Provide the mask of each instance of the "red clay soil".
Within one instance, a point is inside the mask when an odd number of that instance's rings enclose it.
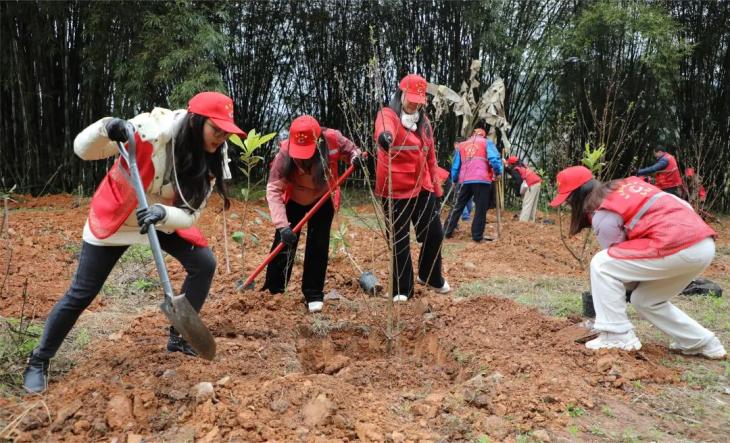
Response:
[[[164,352],[166,322],[160,311],[149,309],[120,333],[91,342],[79,364],[62,378],[52,380],[44,401],[51,411],[51,421],[41,406],[28,411],[12,432],[16,441],[108,441],[117,436],[122,443],[142,436],[149,441],[331,441],[469,441],[484,433],[493,441],[512,441],[519,432],[538,431],[565,437],[569,408],[595,409],[608,400],[622,399],[628,382],[639,379],[646,386],[680,382],[678,373],[657,363],[668,355],[666,348],[648,343],[640,352],[590,352],[574,340],[586,332],[571,320],[547,317],[536,310],[492,294],[464,299],[437,295],[419,286],[415,300],[395,307],[393,332],[388,332],[388,305],[384,298],[367,298],[357,289],[356,272],[344,257],[332,259],[325,291],[336,289],[341,299],[328,301],[323,315],[307,315],[298,292],[302,265],[295,267],[290,295],[271,296],[262,292],[235,292],[234,285],[242,276],[238,246],[230,244],[233,273],[225,273],[220,214],[209,210],[201,222],[219,261],[215,282],[202,316],[217,339],[218,353],[214,362]],[[24,280],[28,279],[28,300],[42,319],[67,287],[75,266],[72,245],[79,243],[87,206],[72,208],[76,199],[68,195],[23,200],[18,207],[37,209],[10,211],[11,264],[0,309],[3,316],[18,316]],[[557,225],[519,223],[507,221],[500,242],[476,244],[466,241],[465,229],[447,244],[459,251],[445,255],[445,270],[453,287],[492,275],[532,275],[582,276],[573,259],[560,243]],[[347,233],[350,250],[363,269],[372,270],[384,281],[388,261],[384,243],[375,232],[350,222]],[[246,248],[247,271],[266,255],[273,232],[268,222],[252,210],[248,222],[261,241]],[[33,403],[33,396],[20,400],[0,399],[0,421],[7,422]],[[715,262],[708,275],[727,273],[727,261]],[[177,263],[169,262],[173,281],[180,282],[183,275]],[[228,218],[229,231],[240,230],[240,219]],[[464,269],[466,260],[475,263],[480,270]],[[239,202],[230,213],[242,213]],[[580,238],[570,241],[579,250]]]

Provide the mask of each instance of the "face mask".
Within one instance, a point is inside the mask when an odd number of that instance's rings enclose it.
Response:
[[[403,126],[407,129],[414,132],[417,128],[417,124],[420,118],[420,115],[418,111],[412,114],[408,114],[403,111],[401,113],[401,122]]]

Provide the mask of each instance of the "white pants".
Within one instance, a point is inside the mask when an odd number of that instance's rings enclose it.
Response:
[[[665,333],[672,337],[681,348],[690,349],[701,347],[714,337],[713,333],[702,326],[668,301],[672,297],[680,293],[689,283],[709,266],[715,254],[715,244],[713,238],[707,238],[696,244],[667,257],[656,259],[617,259],[609,256],[606,249],[593,256],[590,267],[591,287],[596,318],[594,326],[596,330],[618,333],[626,332],[634,328],[626,313],[627,304],[625,297],[626,286],[638,283],[631,296],[631,303],[639,314]]]
[[[539,198],[541,183],[537,183],[529,187],[528,188],[523,198],[522,209],[519,217],[519,221],[535,221]]]

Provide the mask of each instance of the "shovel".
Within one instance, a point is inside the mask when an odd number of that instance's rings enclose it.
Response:
[[[254,280],[261,272],[285,247],[284,243],[279,243],[266,258],[238,288],[245,290],[254,290]],[[311,218],[330,197],[330,192],[326,192],[304,216],[301,220],[292,230],[295,233],[299,233],[306,222]],[[354,170],[354,165],[351,165],[337,180],[329,189],[333,190],[337,189],[340,185]],[[371,286],[375,287],[372,282],[374,278],[377,285],[377,279],[370,273],[362,273],[360,280],[360,284],[365,291],[365,286],[363,286],[363,278],[368,288]],[[365,276],[365,274],[370,274],[370,276]]]
[[[166,268],[158,238],[154,225],[150,225],[148,231],[148,238],[155,262],[164,290],[164,299],[160,306],[161,309],[173,326],[201,357],[211,361],[214,357],[216,352],[216,345],[212,335],[200,318],[198,314],[184,295],[175,295],[172,288]],[[127,127],[128,144],[126,150],[122,143],[118,142],[118,148],[129,169],[128,179],[134,187],[140,209],[148,208],[146,196],[137,165],[136,154],[136,145],[132,128]]]

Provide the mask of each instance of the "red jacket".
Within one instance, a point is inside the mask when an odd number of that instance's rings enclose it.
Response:
[[[598,209],[611,211],[617,213],[623,218],[626,240],[609,248],[608,252],[611,257],[622,259],[645,259],[666,257],[695,244],[707,238],[716,236],[715,231],[702,220],[686,202],[651,185],[636,177],[630,177],[622,180],[619,186],[606,197]]]
[[[534,184],[541,183],[541,177],[529,168],[525,166],[515,166],[514,168],[520,175],[525,182],[526,182],[527,186],[533,186]]]
[[[668,161],[668,165],[665,169],[656,172],[655,176],[656,186],[662,189],[667,189],[677,187],[682,185],[682,180],[676,160],[671,154],[666,153],[664,156]]]
[[[321,187],[316,184],[312,175],[296,168],[289,176],[285,176],[284,166],[285,155],[288,151],[288,141],[282,141],[280,145],[280,150],[272,162],[267,188],[267,200],[273,224],[278,228],[289,226],[285,204],[290,199],[298,204],[306,206],[315,202],[325,193],[331,192],[335,209],[339,208],[340,198],[339,189],[329,189],[327,185]],[[327,142],[329,172],[326,178],[326,183],[334,183],[338,178],[338,162],[341,158],[351,164],[354,157],[358,156],[362,153],[353,142],[342,135],[340,131],[323,127],[322,134]]]
[[[383,132],[390,132],[393,136],[393,144],[389,150],[378,149],[376,171],[376,181],[375,194],[381,197],[388,197],[390,188],[388,180],[392,174],[392,199],[404,199],[416,197],[422,190],[433,192],[441,187],[436,183],[437,173],[437,166],[432,129],[429,121],[425,121],[423,133],[406,130],[401,123],[400,117],[391,109],[387,107],[378,112],[375,123],[374,137],[376,141]]]

